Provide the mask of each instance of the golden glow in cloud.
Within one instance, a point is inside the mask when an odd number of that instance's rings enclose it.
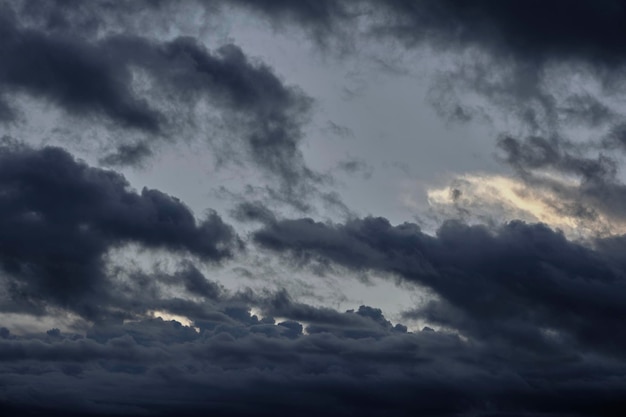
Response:
[[[429,206],[443,213],[447,216],[461,218],[471,223],[488,221],[503,222],[519,219],[524,221],[545,223],[553,228],[560,229],[568,236],[581,238],[601,235],[626,234],[626,224],[608,218],[597,210],[593,217],[580,217],[566,214],[562,208],[575,204],[577,201],[568,201],[562,194],[557,194],[546,187],[530,187],[520,180],[499,175],[489,175],[469,174],[456,178],[450,185],[440,188],[434,188],[427,191]],[[550,181],[565,187],[577,186],[571,179],[550,176]]]
[[[188,318],[184,316],[169,313],[165,311],[159,311],[155,310],[148,313],[153,316],[152,317],[156,318],[160,318],[166,321],[177,321],[182,325],[187,327],[191,327],[197,332],[199,332],[199,328],[193,326],[193,321]]]

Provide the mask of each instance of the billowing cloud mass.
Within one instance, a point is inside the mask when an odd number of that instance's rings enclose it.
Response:
[[[104,257],[109,250],[131,243],[136,243],[146,248],[165,248],[171,251],[185,251],[208,261],[219,261],[232,255],[238,243],[234,230],[215,213],[210,213],[204,220],[197,222],[192,212],[180,201],[159,191],[145,188],[140,193],[130,190],[128,182],[118,173],[91,167],[76,160],[64,150],[56,148],[33,149],[19,144],[8,144],[0,149],[0,206],[2,235],[0,239],[0,257],[4,280],[3,311],[29,312],[41,315],[49,305],[74,310],[87,317],[96,318],[107,310],[108,283],[105,272]]]
[[[626,6],[617,1],[349,0],[252,0],[126,1],[0,0],[0,414],[14,416],[258,416],[622,417],[626,412],[626,216],[624,93]]]
[[[269,223],[253,236],[257,243],[271,250],[285,252],[298,259],[329,261],[354,269],[372,269],[388,272],[432,289],[442,299],[410,313],[473,336],[500,339],[519,345],[523,342],[533,349],[543,349],[558,342],[589,344],[596,348],[613,348],[618,355],[626,342],[619,339],[624,292],[624,272],[601,250],[593,250],[567,240],[563,235],[544,226],[512,222],[492,232],[483,226],[469,226],[453,221],[445,223],[433,237],[422,233],[417,225],[410,223],[393,226],[384,218],[367,218],[354,220],[342,225],[328,225],[308,219],[286,220]]]

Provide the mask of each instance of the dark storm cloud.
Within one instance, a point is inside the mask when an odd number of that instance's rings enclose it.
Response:
[[[623,41],[625,8],[620,2],[610,1],[573,3],[559,0],[545,2],[503,1],[407,1],[397,0],[370,7],[377,35],[400,39],[407,47],[426,46],[453,57],[442,68],[430,92],[431,102],[444,117],[465,121],[475,118],[489,121],[505,132],[497,146],[507,154],[503,161],[511,165],[526,183],[528,191],[559,212],[583,222],[604,217],[610,222],[623,219],[624,187],[619,178],[619,156],[610,152],[621,148],[621,109],[613,100],[623,92],[623,71],[626,55]],[[546,170],[560,177],[576,178],[577,185],[542,177]],[[577,138],[584,129],[590,130],[585,139]],[[515,120],[515,124],[498,125],[505,120]],[[549,189],[549,195],[541,197],[541,189]],[[388,10],[387,16],[379,14],[382,9]]]
[[[349,26],[355,31],[358,18],[369,17],[365,30],[381,36],[394,36],[410,44],[432,41],[437,47],[452,48],[470,46],[484,47],[495,53],[514,57],[531,62],[537,62],[552,59],[577,59],[609,65],[621,65],[626,57],[626,48],[621,40],[626,33],[622,23],[626,15],[626,8],[620,1],[610,0],[572,3],[566,0],[539,1],[510,0],[501,2],[480,0],[463,1],[459,0],[392,0],[383,2],[363,0],[351,1],[340,0],[302,1],[296,2],[281,0],[237,0],[225,2],[207,0],[195,3],[203,5],[209,10],[216,6],[224,5],[242,7],[265,16],[277,23],[292,23],[313,29],[327,38],[341,35],[342,26]],[[155,9],[167,10],[168,1],[147,2]],[[119,10],[128,10],[134,2],[119,2]],[[100,2],[101,7],[105,5],[114,10],[115,6],[107,2]],[[58,13],[68,6],[54,8]]]
[[[512,95],[531,97],[539,108],[522,110],[530,120],[539,116],[529,114],[534,111],[553,112],[557,110],[549,94],[538,85],[542,76],[542,68],[548,63],[573,60],[590,64],[597,69],[618,67],[623,63],[626,51],[621,41],[624,31],[622,23],[626,10],[622,4],[611,0],[572,3],[564,0],[530,3],[518,0],[500,2],[482,1],[430,0],[412,1],[398,0],[379,2],[365,0],[352,2],[335,0],[294,2],[278,0],[258,1],[238,0],[232,2],[212,1],[190,2],[212,18],[226,12],[232,7],[247,9],[279,25],[294,23],[288,27],[304,27],[313,32],[316,39],[325,43],[362,31],[374,37],[389,37],[399,39],[407,45],[432,45],[439,50],[456,51],[476,47],[488,53],[495,61],[480,63],[479,59],[472,63],[480,73],[491,74],[505,70],[507,80],[496,81],[490,76],[467,73],[467,68],[457,68],[457,84],[464,80],[494,100],[502,102]],[[89,28],[110,24],[103,16],[111,15],[127,29],[135,30],[129,22],[123,23],[128,15],[153,14],[152,20],[160,22],[157,16],[173,15],[172,2],[96,2],[90,7],[72,3],[44,3],[42,8],[36,2],[21,2],[20,13],[50,31],[56,28],[67,33],[85,32]],[[580,96],[568,98],[569,105],[562,111],[571,113],[571,106],[579,107]],[[452,114],[467,114],[473,112],[456,103]],[[596,105],[596,115],[600,115],[602,104]],[[600,119],[593,117],[589,121],[597,123]]]
[[[184,283],[185,288],[191,293],[210,299],[215,299],[219,297],[222,290],[217,284],[209,281],[204,276],[194,265],[190,264],[187,268],[179,272],[174,276],[174,280]]]
[[[425,329],[411,334],[403,325],[390,323],[378,308],[366,306],[344,312],[294,301],[285,291],[264,295],[249,291],[230,293],[205,277],[192,263],[185,263],[178,272],[130,276],[128,281],[109,283],[107,293],[115,296],[94,298],[102,308],[122,309],[134,321],[102,320],[81,335],[52,329],[45,334],[15,335],[5,328],[0,334],[0,384],[11,388],[3,391],[0,407],[14,414],[77,415],[203,415],[208,412],[223,415],[273,415],[286,413],[371,416],[424,414],[446,416],[618,416],[626,393],[619,319],[623,313],[623,277],[598,254],[570,242],[545,227],[514,224],[495,235],[481,228],[448,223],[435,238],[423,235],[415,225],[391,226],[382,219],[356,220],[340,228],[306,221],[282,221],[271,219],[258,240],[278,249],[292,248],[295,256],[322,256],[350,268],[373,268],[394,272],[431,287],[443,298],[406,314],[460,332],[468,341],[452,332]],[[174,322],[145,318],[146,312],[155,310],[185,316],[199,331]],[[177,298],[157,288],[162,284],[183,290],[197,299]],[[58,305],[55,292],[43,292],[45,301]],[[607,242],[617,257],[620,252],[620,242]],[[265,315],[261,318],[251,314],[251,307]]]
[[[136,23],[129,19],[130,14],[146,22],[167,27],[172,24],[172,17],[180,13],[180,4],[174,0],[122,0],[113,2],[108,0],[93,1],[88,5],[60,0],[25,0],[17,2],[20,13],[34,23],[49,30],[60,32],[78,31],[94,34],[100,27],[113,24],[121,25],[126,28],[132,28]],[[354,16],[347,4],[334,0],[305,0],[296,2],[281,0],[191,0],[186,2],[186,6],[190,6],[199,12],[204,12],[207,20],[214,18],[220,19],[234,9],[251,11],[258,17],[263,17],[276,27],[286,26],[304,28],[319,41],[325,42],[336,35],[340,28],[336,25]],[[170,19],[162,19],[169,14]]]
[[[325,30],[327,31],[336,29],[334,23],[343,19],[347,18],[349,14],[347,5],[343,2],[334,0],[323,0],[319,1],[309,0],[294,2],[287,0],[236,0],[230,3],[235,5],[245,7],[265,15],[269,18],[280,23],[281,22],[292,20],[306,27],[314,28],[316,32]]]
[[[11,8],[15,14],[5,13],[9,36],[3,42],[19,77],[5,79],[5,89],[17,88],[62,105],[69,113],[101,116],[149,135],[145,138],[117,144],[117,149],[100,160],[111,165],[140,163],[154,152],[155,136],[181,139],[198,121],[186,111],[203,99],[215,105],[221,124],[227,128],[216,135],[227,139],[209,139],[218,161],[249,161],[279,179],[280,188],[266,190],[272,199],[287,202],[306,211],[304,196],[313,194],[323,178],[306,167],[299,146],[311,101],[298,90],[284,85],[268,66],[250,61],[237,46],[228,45],[212,53],[190,37],[159,42],[139,33],[127,16],[145,17],[145,27],[154,28],[177,10],[173,2],[95,2],[90,8],[80,3],[25,1]],[[567,126],[605,127],[616,121],[616,110],[590,92],[577,92],[558,98],[551,89],[547,68],[557,63],[579,63],[581,72],[603,81],[603,92],[619,91],[619,71],[626,50],[621,45],[623,6],[612,1],[576,3],[557,0],[529,6],[526,2],[443,1],[337,2],[239,1],[230,2],[212,1],[188,3],[212,18],[223,15],[233,8],[242,8],[270,19],[274,24],[290,23],[313,30],[318,40],[342,37],[360,27],[371,36],[397,38],[409,45],[434,45],[438,51],[461,52],[477,49],[484,55],[469,53],[443,72],[432,89],[431,100],[444,116],[466,121],[476,116],[494,120],[502,112],[515,116],[533,134],[552,134]],[[154,97],[133,91],[132,79],[138,71],[162,91]],[[491,103],[492,109],[463,100],[465,93],[477,92]],[[115,27],[119,35],[97,36],[97,28]],[[33,67],[50,69],[47,76],[28,70]],[[47,51],[43,54],[25,54],[21,50]],[[5,117],[12,117],[5,101]]]
[[[393,226],[384,218],[365,218],[338,225],[318,223],[309,219],[285,220],[269,224],[254,234],[255,241],[262,246],[300,260],[333,262],[352,269],[385,271],[429,288],[442,299],[416,312],[432,322],[458,329],[462,333],[484,340],[519,346],[538,351],[549,350],[564,343],[618,355],[626,345],[626,340],[619,335],[626,298],[626,278],[623,270],[603,253],[569,241],[560,233],[553,231],[546,226],[512,222],[493,231],[481,226],[469,226],[455,222],[446,222],[434,237],[422,233],[417,225],[408,223]]]
[[[274,2],[238,3],[280,20],[318,26],[327,38],[345,36],[345,29],[357,31],[358,22],[365,21],[360,30],[377,39],[399,39],[406,47],[425,46],[457,56],[450,65],[443,65],[431,90],[430,101],[443,116],[462,121],[478,118],[494,122],[513,116],[528,135],[551,137],[540,150],[539,140],[531,139],[533,149],[540,152],[557,150],[558,154],[531,157],[556,157],[554,161],[522,160],[507,159],[518,171],[523,161],[526,181],[536,169],[549,168],[561,174],[581,176],[583,183],[580,188],[570,187],[556,191],[570,197],[579,195],[582,202],[578,207],[565,207],[560,209],[576,216],[589,216],[595,203],[599,203],[599,213],[621,218],[618,207],[623,203],[622,184],[615,178],[616,160],[596,152],[624,149],[620,121],[621,109],[609,100],[624,92],[623,69],[626,62],[626,46],[622,40],[626,32],[623,22],[626,17],[626,5],[613,0],[573,3],[567,0],[523,1],[392,0],[383,2],[365,1],[350,2],[344,1],[324,2],[314,9],[307,3]],[[568,140],[568,135],[581,126],[598,132],[581,145]],[[481,100],[469,98],[477,93]],[[326,13],[334,8],[336,13]]]
[[[487,47],[505,55],[516,55],[520,58],[532,61],[550,59],[574,58],[609,64],[622,64],[626,55],[626,48],[621,40],[626,33],[622,22],[626,14],[626,8],[622,3],[612,0],[605,0],[590,2],[572,2],[565,0],[540,1],[536,0],[485,1],[481,0],[470,1],[448,0],[439,1],[429,0],[418,1],[402,0],[380,2],[380,7],[390,11],[392,20],[385,30],[408,41],[434,40],[440,46],[458,46],[473,44]]]
[[[356,32],[359,18],[368,17],[364,30],[380,36],[391,36],[403,40],[409,45],[417,43],[431,43],[440,48],[463,48],[476,45],[495,54],[535,64],[543,63],[550,59],[565,60],[572,59],[610,66],[621,65],[626,57],[626,49],[620,39],[626,34],[622,22],[626,14],[626,6],[614,0],[572,3],[566,0],[533,1],[513,0],[499,2],[479,0],[462,1],[456,0],[394,0],[382,2],[365,0],[353,1],[332,0],[295,2],[280,0],[237,0],[229,2],[207,0],[189,2],[206,9],[208,14],[218,15],[228,7],[241,7],[267,17],[277,23],[292,23],[313,29],[327,38],[342,35],[341,28],[349,27]],[[35,24],[51,30],[55,27],[68,30],[85,31],[87,27],[105,24],[104,16],[108,14],[123,17],[130,14],[139,15],[147,11],[164,14],[171,13],[173,2],[166,1],[148,2],[121,1],[117,2],[102,1],[94,2],[88,7],[78,2],[22,1],[17,8],[21,15],[35,20]]]
[[[434,52],[432,59],[436,60],[447,54],[448,60],[443,60],[431,90],[431,103],[444,117],[463,122],[474,119],[496,122],[513,117],[531,134],[550,134],[574,127],[608,128],[618,120],[619,109],[605,101],[607,97],[616,97],[623,92],[623,68],[626,61],[626,48],[622,41],[625,31],[622,23],[626,16],[626,7],[620,2],[609,0],[594,2],[572,2],[565,0],[539,1],[512,0],[508,1],[406,0],[394,0],[382,2],[365,2],[371,22],[367,29],[375,38],[396,39],[409,48],[426,46]],[[558,83],[570,83],[567,88]]]
[[[160,41],[127,33],[91,39],[74,32],[52,32],[36,27],[27,27],[11,12],[3,8],[0,47],[0,87],[4,119],[10,118],[14,94],[21,93],[56,105],[71,115],[91,121],[105,121],[104,126],[111,129],[129,129],[135,134],[144,134],[140,142],[122,142],[128,136],[125,131],[118,135],[117,151],[104,157],[101,161],[112,164],[135,164],[151,154],[160,139],[179,140],[200,135],[193,128],[203,121],[193,114],[196,104],[207,102],[214,107],[219,117],[211,123],[223,140],[214,139],[211,132],[202,133],[203,139],[211,145],[217,159],[228,162],[251,162],[278,180],[286,193],[295,193],[298,186],[315,179],[316,175],[305,166],[299,146],[302,137],[301,126],[306,120],[311,102],[301,91],[285,85],[267,65],[249,59],[240,48],[234,45],[225,45],[212,52],[191,37],[180,37],[170,41]]]
[[[623,90],[621,71],[626,58],[626,48],[621,40],[626,34],[623,23],[626,16],[626,7],[622,3],[612,0],[573,3],[567,0],[533,1],[434,0],[348,1],[317,2],[315,8],[308,2],[263,1],[259,2],[235,2],[252,10],[272,17],[273,21],[292,22],[307,27],[316,26],[323,39],[344,38],[359,31],[373,39],[397,39],[407,48],[426,46],[436,51],[462,55],[452,66],[442,65],[438,81],[433,84],[431,102],[443,116],[462,121],[478,118],[500,117],[500,112],[515,116],[533,133],[550,131],[568,125],[598,127],[614,124],[616,111],[591,92],[572,92],[558,98],[551,86],[554,82],[552,72],[558,77],[569,76],[575,71],[599,82],[604,96]],[[488,109],[465,98],[472,93],[478,93],[494,107]],[[550,73],[551,68],[563,65]]]
[[[414,332],[387,319],[375,305],[342,312],[293,300],[286,291],[229,293],[189,260],[173,273],[134,271],[131,266],[107,268],[106,254],[127,244],[189,254],[210,265],[231,257],[242,244],[232,229],[213,211],[199,222],[182,202],[156,190],[132,191],[121,174],[85,165],[60,148],[35,149],[10,143],[0,149],[0,281],[4,286],[0,310],[41,315],[49,308],[72,313],[92,322],[83,335],[52,329],[42,334],[22,334],[0,327],[0,412],[7,415],[153,415],[157,416],[244,415],[430,416],[621,417],[626,407],[623,318],[626,313],[625,237],[596,240],[586,247],[545,226],[514,222],[492,229],[448,221],[431,237],[409,222],[394,227],[385,218],[354,218],[342,224],[319,223],[311,219],[285,220],[258,201],[240,204],[233,213],[236,220],[261,223],[252,240],[296,266],[312,262],[360,271],[377,271],[429,289],[433,300],[405,312],[405,318],[421,320],[433,327]],[[123,140],[101,161],[111,164],[136,164],[154,152],[155,139],[179,139],[175,134],[193,124],[187,111],[206,99],[219,110],[220,119],[235,136],[211,144],[224,160],[242,148],[246,159],[282,181],[275,200],[290,201],[310,190],[302,182],[320,179],[305,166],[299,146],[311,100],[283,83],[268,66],[249,59],[238,47],[229,44],[212,52],[188,36],[165,41],[137,35],[133,19],[147,10],[166,19],[177,1],[120,2],[25,1],[15,13],[3,12],[0,45],[0,119],[16,123],[20,111],[13,99],[16,93],[54,104],[72,116],[143,136]],[[613,117],[602,101],[585,95],[570,96],[561,107],[541,85],[542,68],[551,60],[580,60],[613,69],[622,64],[623,5],[611,2],[431,1],[320,1],[238,0],[230,2],[201,2],[204,6],[244,7],[277,23],[297,23],[323,41],[351,28],[353,11],[368,13],[370,34],[437,46],[449,52],[475,46],[492,55],[495,72],[512,69],[496,82],[479,74],[485,65],[463,67],[460,78],[493,100],[514,109],[525,98],[534,102],[516,112],[536,130],[563,113],[597,127]],[[552,170],[584,179],[580,188],[558,190],[618,215],[625,195],[611,158],[592,158],[561,136],[535,136],[522,140],[506,135],[498,143],[506,161],[531,183],[539,184],[535,171]],[[149,316],[155,311],[189,318],[195,328]],[[461,120],[472,115],[454,99],[448,103]],[[348,161],[342,168],[354,171],[361,167]],[[106,31],[119,16],[117,31]]]
[[[64,38],[56,39],[36,31],[19,29],[15,17],[5,12],[2,16],[2,33],[0,45],[0,58],[4,64],[0,67],[0,87],[4,91],[5,101],[8,94],[22,91],[51,101],[76,114],[103,114],[124,126],[156,132],[159,128],[159,114],[149,106],[147,102],[133,96],[130,87],[131,75],[129,69],[122,63],[107,59],[107,53],[101,48],[95,48],[80,41]]]
[[[451,48],[475,45],[486,48],[499,54],[536,62],[551,59],[578,59],[610,65],[622,64],[626,55],[626,48],[621,40],[626,33],[622,23],[626,15],[626,8],[620,1],[610,0],[573,3],[567,0],[531,1],[517,0],[497,1],[473,0],[468,1],[456,0],[392,0],[383,2],[363,0],[352,1],[340,0],[306,1],[295,2],[282,0],[236,0],[231,2],[209,1],[198,2],[209,8],[222,5],[242,7],[265,16],[277,23],[292,23],[313,29],[327,38],[341,35],[342,26],[348,26],[355,30],[358,18],[369,17],[369,25],[365,28],[381,36],[392,36],[411,44],[431,41],[438,47]],[[154,8],[166,9],[168,2],[154,2]],[[130,7],[123,2],[121,8]]]
[[[381,336],[385,333],[396,331],[404,334],[407,330],[405,326],[398,324],[394,326],[384,317],[381,310],[367,306],[361,306],[357,311],[349,310],[344,314],[330,308],[314,307],[293,301],[285,290],[272,296],[256,301],[264,313],[273,316],[287,317],[307,324],[307,333],[333,333],[341,336],[354,338],[377,337]]]
[[[205,320],[199,333],[176,322],[148,319],[122,324],[100,324],[89,329],[85,336],[51,330],[46,334],[14,335],[9,332],[0,341],[0,382],[7,387],[0,402],[4,408],[18,414],[29,412],[50,415],[205,415],[209,412],[232,416],[285,414],[346,416],[351,415],[377,416],[390,415],[408,416],[418,414],[446,416],[617,416],[616,410],[623,408],[626,383],[623,378],[624,366],[618,360],[577,354],[571,349],[551,353],[549,365],[520,348],[500,351],[489,345],[465,342],[455,334],[428,329],[408,334],[400,326],[392,327],[378,309],[362,306],[356,311],[339,312],[301,304],[281,311],[288,319],[278,322],[269,315],[261,319],[250,314],[248,304],[236,308],[223,305],[213,308],[229,320]],[[300,323],[292,316],[303,316],[325,325]],[[276,294],[285,303],[286,295]],[[600,386],[603,377],[611,380]]]
[[[76,310],[85,315],[97,314],[102,297],[107,296],[103,259],[108,250],[129,243],[136,243],[145,248],[159,248],[190,253],[208,261],[217,261],[231,256],[239,243],[234,232],[215,212],[210,212],[204,220],[198,223],[190,210],[179,200],[159,191],[145,188],[139,193],[132,191],[124,177],[115,172],[91,167],[76,160],[64,150],[57,148],[32,149],[22,145],[9,143],[0,148],[0,227],[3,231],[0,237],[0,257],[8,299],[3,301],[4,310],[38,309],[51,302],[63,307]],[[189,285],[198,291],[209,290],[197,284],[190,278]]]
[[[565,175],[580,175],[586,183],[581,188],[568,190],[569,194],[587,195],[595,192],[588,179],[591,174],[598,183],[598,174],[603,175],[601,194],[608,195],[610,200],[622,198],[610,194],[622,187],[612,177],[608,186],[604,181],[613,174],[597,172],[606,169],[614,169],[615,162],[604,155],[597,156],[599,151],[612,151],[619,142],[614,132],[618,131],[623,109],[613,101],[624,92],[623,68],[626,61],[626,48],[621,40],[624,34],[623,21],[626,15],[625,4],[610,0],[595,2],[572,2],[557,0],[544,2],[515,0],[499,2],[483,1],[398,1],[384,2],[391,15],[380,24],[380,33],[400,39],[408,46],[426,45],[454,56],[452,63],[440,73],[431,90],[431,103],[445,117],[465,121],[475,118],[497,124],[503,120],[515,120],[518,126],[497,127],[508,133],[527,135],[550,137],[551,146],[560,149],[559,161],[549,168]],[[569,140],[582,129],[590,130],[585,139]],[[539,168],[526,165],[528,174]]]

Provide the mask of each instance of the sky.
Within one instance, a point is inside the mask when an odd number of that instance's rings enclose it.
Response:
[[[626,171],[626,4],[616,0],[301,0],[0,0],[0,413],[13,416],[270,416],[610,417],[626,413]]]

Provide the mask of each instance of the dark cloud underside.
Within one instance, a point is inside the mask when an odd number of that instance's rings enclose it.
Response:
[[[536,352],[556,350],[572,344],[584,349],[594,349],[620,356],[626,342],[621,336],[621,318],[624,314],[626,288],[625,271],[611,261],[608,255],[569,241],[560,233],[553,231],[546,226],[513,222],[493,232],[484,227],[451,222],[445,223],[434,237],[422,233],[417,225],[408,223],[393,226],[384,218],[366,218],[338,225],[329,225],[305,219],[268,222],[265,227],[255,233],[254,240],[261,246],[306,261],[330,261],[355,270],[377,270],[395,274],[433,290],[441,299],[411,313],[412,317],[420,317],[469,335],[509,346],[524,346]]]
[[[26,333],[0,326],[0,412],[4,415],[127,416],[275,415],[496,417],[622,417],[626,409],[625,346],[626,286],[625,235],[574,241],[545,225],[513,221],[498,226],[470,225],[448,219],[430,236],[413,223],[393,225],[384,217],[357,217],[331,222],[282,217],[281,202],[305,211],[313,198],[351,211],[327,185],[333,181],[308,167],[303,154],[304,131],[314,108],[313,99],[255,56],[262,55],[230,43],[210,48],[204,45],[212,23],[238,12],[270,23],[268,30],[296,31],[327,51],[349,59],[365,42],[407,49],[426,47],[442,64],[429,96],[441,114],[466,122],[480,114],[493,122],[506,113],[520,126],[501,133],[494,142],[499,157],[531,190],[549,191],[560,214],[581,220],[603,217],[622,222],[626,191],[619,174],[624,128],[617,99],[623,90],[626,6],[621,1],[359,0],[244,0],[150,1],[0,1],[0,127],[15,129],[32,122],[26,102],[32,100],[64,115],[55,123],[86,141],[85,126],[101,130],[107,152],[94,158],[109,166],[137,166],[169,144],[198,139],[206,143],[215,161],[242,166],[271,195],[273,206],[239,196],[232,218],[243,228],[256,224],[245,240],[213,210],[200,219],[180,200],[153,188],[134,191],[121,173],[88,165],[60,147],[31,147],[6,138],[0,147],[0,311],[7,320],[74,320],[68,329]],[[231,274],[247,248],[269,265],[275,260],[307,284],[316,284],[315,267],[351,276],[369,272],[395,280],[425,299],[400,314],[410,327],[390,321],[377,306],[362,305],[346,311],[304,303],[283,290],[229,290],[215,278]],[[352,158],[336,165],[336,169],[371,177],[372,162]],[[116,262],[116,252],[134,250],[142,258]],[[594,131],[589,139],[573,140],[576,129]],[[162,254],[148,269],[139,264],[155,253]],[[176,316],[190,326],[155,316]],[[463,99],[471,93],[478,104]]]
[[[88,316],[99,314],[99,303],[95,302],[99,296],[106,293],[107,281],[104,273],[103,257],[109,250],[130,243],[136,243],[147,248],[162,248],[190,253],[208,261],[217,261],[231,256],[237,244],[236,233],[213,212],[198,223],[191,211],[177,199],[159,191],[145,188],[139,194],[129,189],[129,185],[123,176],[114,172],[90,167],[76,160],[64,150],[57,148],[33,149],[17,144],[0,147],[0,221],[3,232],[0,237],[0,257],[8,299],[3,302],[5,311],[38,311],[49,303],[77,311]]]
[[[278,294],[260,305],[280,309],[280,314],[309,320],[305,334],[300,323],[289,319],[278,323],[270,316],[260,319],[248,313],[246,304],[232,299],[214,307],[214,318],[200,322],[200,334],[175,322],[150,319],[119,325],[97,325],[82,336],[52,330],[43,335],[15,336],[5,330],[0,341],[0,380],[11,385],[3,405],[13,413],[32,412],[53,415],[203,415],[210,412],[233,416],[284,414],[347,416],[357,413],[367,416],[396,415],[486,416],[505,415],[519,416],[572,415],[617,416],[616,410],[624,406],[623,364],[618,361],[557,352],[542,355],[547,364],[518,351],[499,352],[489,345],[465,342],[457,336],[428,329],[414,333],[392,327],[377,309],[363,306],[356,311],[341,313],[293,303],[285,294]],[[601,374],[613,381],[600,387],[594,381]]]
[[[323,31],[327,38],[340,34],[340,25],[354,25],[356,20],[364,16],[370,16],[372,25],[382,35],[396,36],[407,41],[436,41],[439,45],[459,46],[475,44],[531,60],[571,57],[609,64],[622,63],[626,50],[621,39],[626,33],[622,23],[626,14],[626,7],[618,0],[603,0],[588,2],[572,2],[565,0],[512,0],[501,2],[486,0],[392,0],[383,2],[363,0],[352,1],[344,0],[302,1],[294,2],[282,0],[236,0],[232,1],[207,0],[188,2],[205,7],[211,13],[219,13],[226,6],[240,7],[260,14],[280,23],[293,23]],[[104,15],[110,14],[124,18],[124,14],[139,14],[149,10],[157,14],[171,12],[173,1],[121,1],[114,4],[106,0],[93,2],[89,7],[76,2],[30,0],[16,3],[21,14],[30,18],[48,30],[87,31],[89,22],[93,28],[106,23]]]

